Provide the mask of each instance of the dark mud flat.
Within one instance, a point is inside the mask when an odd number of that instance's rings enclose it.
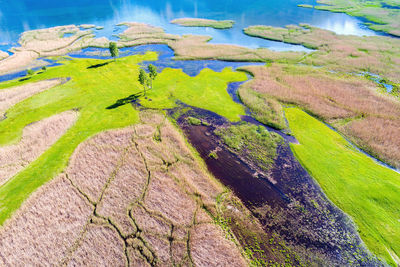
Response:
[[[296,159],[291,151],[288,138],[277,149],[277,156],[273,165],[267,174],[263,174],[262,169],[254,163],[230,151],[214,133],[215,129],[229,125],[227,120],[209,111],[194,108],[179,117],[177,122],[191,143],[197,150],[206,163],[211,173],[238,196],[246,206],[260,222],[266,235],[270,239],[261,240],[261,248],[268,257],[272,257],[269,247],[273,238],[281,240],[300,258],[299,262],[307,263],[313,266],[383,266],[364,246],[351,220],[339,209],[328,200],[320,188]],[[208,125],[192,125],[187,122],[187,116],[197,117]],[[209,156],[212,151],[216,152],[218,159]]]

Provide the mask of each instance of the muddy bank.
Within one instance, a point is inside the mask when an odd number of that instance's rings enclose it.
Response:
[[[217,128],[229,126],[229,122],[213,113],[198,109],[192,109],[177,119],[177,123],[184,132],[190,142],[197,150],[206,163],[210,172],[226,186],[230,188],[261,223],[266,234],[262,243],[266,252],[273,238],[281,240],[304,262],[308,262],[312,265],[319,264],[333,266],[353,265],[358,266],[383,266],[368,251],[363,244],[351,220],[328,200],[319,187],[295,158],[288,144],[292,140],[286,139],[277,149],[277,156],[273,165],[266,174],[261,167],[245,158],[231,152],[214,132]],[[187,120],[188,115],[203,120],[203,125],[190,125]],[[211,152],[215,153],[217,157],[210,157]],[[172,115],[178,111],[171,111]]]

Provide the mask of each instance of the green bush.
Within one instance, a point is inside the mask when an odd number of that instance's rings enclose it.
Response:
[[[194,125],[201,125],[202,123],[200,119],[193,117],[188,117],[187,119],[189,124]]]

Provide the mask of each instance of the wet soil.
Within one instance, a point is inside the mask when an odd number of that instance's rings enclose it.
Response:
[[[289,146],[289,142],[297,142],[294,138],[281,133],[285,140],[277,149],[277,156],[273,165],[267,173],[263,172],[261,166],[240,155],[234,153],[226,147],[218,136],[214,134],[215,129],[231,125],[227,120],[214,113],[196,108],[192,108],[177,119],[177,123],[181,128],[191,144],[196,148],[200,155],[205,161],[210,172],[226,186],[230,188],[259,221],[268,237],[277,236],[283,241],[302,258],[302,262],[307,262],[312,265],[335,266],[383,266],[380,262],[370,254],[363,244],[350,218],[328,200],[318,185],[296,159]],[[187,120],[189,116],[198,118],[207,123],[200,125],[190,125]],[[244,117],[243,120],[251,123],[260,124],[250,117]],[[210,152],[216,152],[217,158],[210,157]],[[179,110],[178,109],[170,111],[171,116]]]

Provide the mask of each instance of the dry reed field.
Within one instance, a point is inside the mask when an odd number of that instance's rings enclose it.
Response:
[[[176,59],[184,60],[195,59],[215,59],[241,61],[259,61],[263,62],[267,60],[280,61],[278,60],[289,61],[295,61],[301,59],[304,55],[304,53],[294,52],[277,52],[262,48],[258,49],[252,49],[235,45],[215,44],[208,43],[212,38],[208,36],[190,35],[176,35],[168,34],[161,28],[142,23],[128,22],[122,24],[129,27],[120,35],[121,39],[117,44],[124,47],[145,44],[166,44],[174,50]]]
[[[36,66],[41,63],[35,62],[35,60],[41,57],[58,56],[64,55],[70,52],[91,46],[99,46],[104,47],[109,44],[107,38],[94,38],[94,34],[89,30],[80,30],[79,26],[71,25],[66,25],[43,29],[27,31],[22,34],[19,40],[20,46],[11,48],[10,50],[13,54],[0,61],[0,73],[3,74],[23,70],[30,67]],[[65,36],[65,34],[73,34],[70,36]]]
[[[225,233],[214,221],[211,214],[205,211],[203,207],[215,207],[217,195],[223,191],[221,185],[211,178],[196,161],[183,138],[164,116],[152,111],[142,111],[141,116],[141,124],[123,129],[107,131],[99,134],[82,143],[74,153],[66,171],[34,193],[0,231],[0,265],[13,266],[37,265],[98,266],[166,266],[176,265],[217,266],[246,266],[247,262],[234,242],[225,238]]]
[[[21,140],[16,144],[0,147],[0,186],[6,182],[17,173],[23,169],[36,159],[56,142],[75,122],[78,116],[78,113],[73,111],[67,111],[42,120],[38,122],[29,125],[24,128],[23,134]]]
[[[50,80],[37,82],[19,86],[14,87],[7,89],[0,90],[0,117],[11,107],[25,99],[56,86],[62,83],[62,79],[53,79],[55,80]]]
[[[256,77],[245,85],[259,92],[273,97],[284,103],[299,105],[311,113],[330,123],[368,152],[395,166],[400,167],[400,142],[398,132],[400,120],[400,104],[394,98],[380,94],[373,82],[363,78],[350,75],[339,75],[327,72],[322,70],[304,66],[292,66],[277,64],[273,64],[269,67],[256,66],[245,68]]]
[[[396,83],[400,83],[400,70],[398,67],[400,59],[400,42],[397,38],[393,38],[381,36],[367,36],[341,35],[335,33],[331,31],[322,29],[305,24],[301,24],[300,26],[290,25],[285,28],[274,27],[270,26],[250,26],[244,30],[246,34],[257,37],[289,43],[302,45],[316,50],[303,59],[301,63],[317,66],[327,66],[329,69],[342,72],[355,72],[366,71],[378,74]]]
[[[0,60],[2,60],[8,57],[10,55],[8,53],[0,50]]]

